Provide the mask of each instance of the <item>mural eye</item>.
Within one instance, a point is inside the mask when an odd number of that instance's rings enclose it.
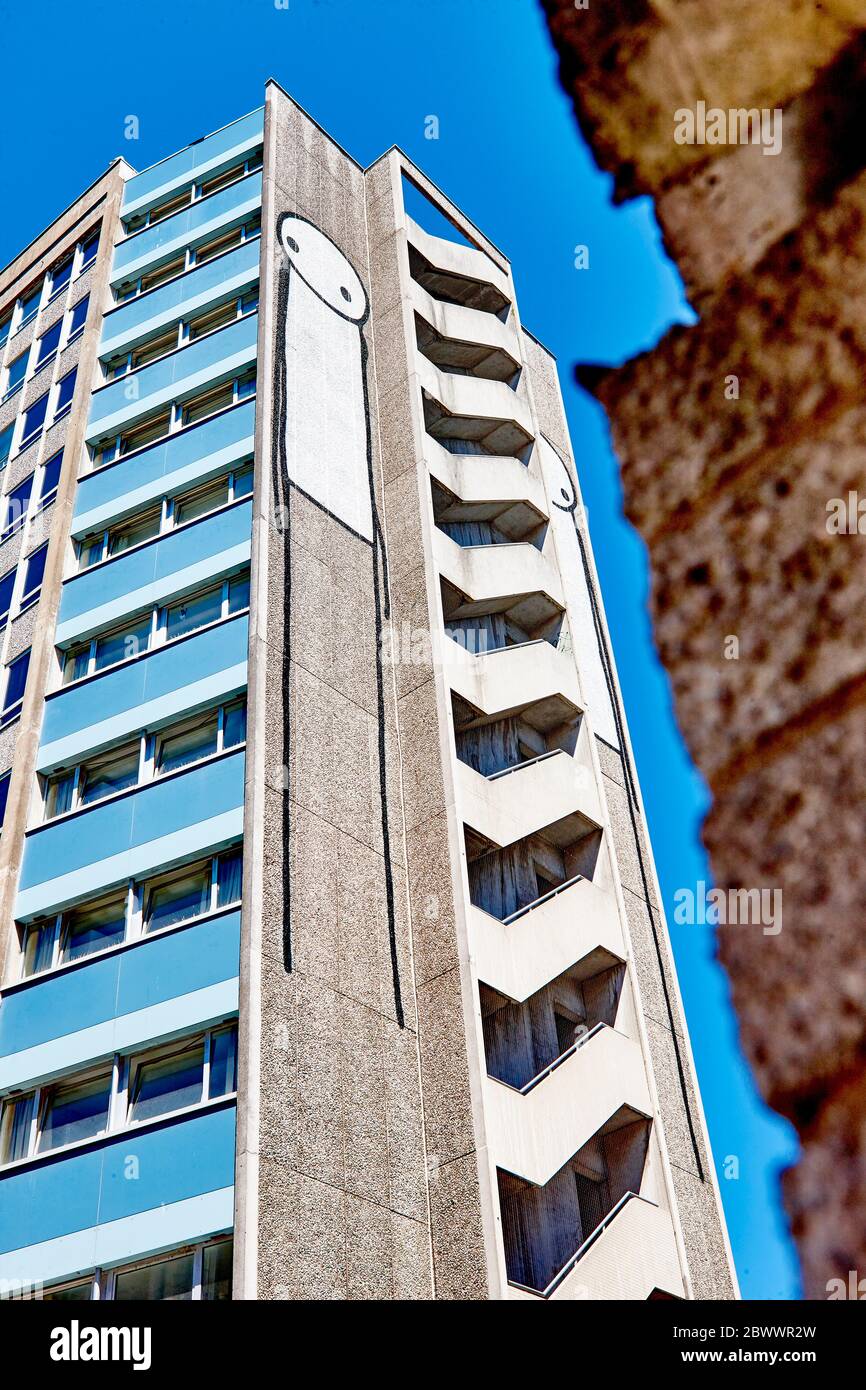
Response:
[[[293,252],[298,253],[300,249],[299,245],[293,237],[289,236],[287,238],[287,245]]]
[[[346,302],[351,302],[351,295],[349,290],[345,286],[341,286],[340,291],[343,298]]]
[[[568,490],[562,486],[561,491],[561,495],[566,501],[570,501]]]

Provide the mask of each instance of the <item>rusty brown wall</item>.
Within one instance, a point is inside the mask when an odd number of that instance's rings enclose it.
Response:
[[[766,1100],[795,1121],[802,1140],[802,1158],[784,1179],[786,1205],[801,1253],[807,1297],[826,1298],[829,1280],[866,1270],[866,876],[862,846],[866,827],[866,540],[857,527],[856,503],[866,492],[866,152],[862,137],[866,100],[865,0],[780,0],[772,6],[692,0],[625,0],[578,9],[571,0],[543,0],[564,83],[599,164],[614,174],[617,197],[651,193],[665,240],[701,319],[694,327],[674,329],[651,351],[616,371],[584,370],[580,376],[607,408],[623,477],[626,511],[650,548],[655,638],[672,682],[680,728],[715,798],[704,832],[717,884],[724,889],[782,889],[782,931],[767,935],[759,924],[719,929],[719,952],[730,977],[744,1046]],[[769,158],[759,144],[687,145],[674,141],[675,111],[706,106],[781,110],[782,149]],[[839,535],[827,508],[854,493],[854,526]]]

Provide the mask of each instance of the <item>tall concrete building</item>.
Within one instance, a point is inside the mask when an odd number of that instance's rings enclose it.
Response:
[[[521,324],[508,259],[396,148],[363,170],[272,82],[259,109],[138,174],[120,159],[0,275],[0,454],[2,461],[0,760],[5,817],[0,844],[0,1275],[6,1295],[70,1299],[560,1299],[735,1298],[736,1287],[553,359]]]

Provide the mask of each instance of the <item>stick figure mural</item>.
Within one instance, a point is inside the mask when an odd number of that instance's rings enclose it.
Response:
[[[283,499],[285,574],[285,655],[290,657],[291,537],[288,497],[294,487],[369,548],[372,571],[375,627],[375,680],[377,697],[379,788],[388,929],[397,1021],[404,1026],[397,953],[385,766],[385,715],[381,641],[383,624],[389,617],[387,561],[375,498],[367,373],[368,351],[362,328],[369,314],[368,296],[356,270],[340,249],[315,225],[297,214],[285,213],[278,221],[277,238],[285,254],[278,299],[274,430],[274,496]],[[284,964],[292,969],[288,832],[289,785],[284,792]],[[289,694],[284,699],[283,764],[289,774]]]

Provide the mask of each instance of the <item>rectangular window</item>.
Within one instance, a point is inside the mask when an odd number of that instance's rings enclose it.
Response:
[[[35,1099],[35,1095],[31,1094],[8,1102],[4,1105],[0,1125],[0,1162],[10,1163],[27,1157],[30,1147]]]
[[[174,504],[174,525],[180,526],[207,514],[228,503],[229,499],[229,481],[227,477],[193,489],[176,498]]]
[[[121,437],[120,448],[120,454],[124,455],[141,448],[162,438],[169,433],[171,422],[171,411],[168,409],[134,427],[128,431]]]
[[[6,669],[6,680],[2,712],[0,716],[0,725],[7,723],[19,714],[24,695],[29,667],[30,653],[29,649],[8,665]]]
[[[87,316],[89,305],[89,295],[86,295],[73,306],[70,317],[69,330],[69,337],[68,341],[71,342],[84,328]]]
[[[153,225],[164,220],[189,204],[191,197],[191,188],[186,188],[181,192],[174,195],[158,206],[150,209],[148,216],[148,225]]]
[[[140,753],[139,743],[114,752],[109,756],[83,765],[79,774],[79,805],[86,806],[136,785],[138,780]]]
[[[99,243],[99,229],[97,228],[83,243],[81,248],[82,256],[81,271],[78,273],[82,273],[91,265],[95,259],[97,254]]]
[[[22,385],[26,372],[29,353],[29,348],[9,363],[7,370],[4,393],[4,400],[13,395]]]
[[[201,1102],[204,1098],[205,1039],[200,1039],[193,1043],[148,1060],[131,1060],[129,1066],[130,1079],[128,1120],[133,1123],[148,1121]]]
[[[40,1120],[37,1152],[45,1152],[61,1146],[97,1136],[106,1131],[108,1121],[111,1086],[111,1074],[107,1073],[82,1081],[76,1081],[51,1087],[43,1103],[43,1112]]]
[[[184,272],[186,267],[186,259],[185,252],[181,254],[142,275],[140,283],[140,293],[145,293]]]
[[[168,607],[166,611],[166,635],[169,640],[182,636],[219,619],[222,615],[222,588],[216,588],[203,594],[193,596]]]
[[[233,1093],[237,1088],[236,1057],[237,1029],[233,1026],[212,1033],[209,1069],[208,1092],[208,1099],[214,1099]]]
[[[248,573],[231,579],[229,586],[229,613],[233,614],[249,607],[250,593],[250,578]]]
[[[27,513],[32,490],[33,478],[32,474],[7,494],[5,499],[4,524],[0,539],[5,539],[17,531],[24,523]]]
[[[242,178],[245,172],[244,164],[242,163],[222,171],[201,182],[198,186],[198,197],[204,197],[236,182]]]
[[[12,569],[0,578],[0,632],[4,628],[8,620],[16,578],[17,569]]]
[[[41,298],[42,288],[41,284],[20,301],[20,314],[16,331],[20,331],[24,326],[34,319],[38,311]]]
[[[54,945],[56,930],[56,918],[46,923],[37,923],[27,928],[24,939],[22,974],[24,979],[43,972],[53,965]]]
[[[80,959],[123,941],[126,927],[126,896],[124,895],[107,902],[74,910],[67,915],[64,921],[61,950],[61,959],[65,962]]]
[[[25,414],[20,449],[38,436],[42,429],[46,417],[48,401],[48,393],[45,393],[30,406]]]
[[[193,341],[233,322],[238,316],[237,301],[233,299],[227,304],[220,305],[190,320],[188,327],[188,335],[189,341]]]
[[[217,872],[217,906],[221,908],[241,900],[242,891],[243,852],[241,846],[219,857]]]
[[[13,314],[11,311],[0,319],[0,351],[1,353],[9,337]]]
[[[5,816],[8,800],[11,772],[6,772],[0,779],[0,829],[5,821]]]
[[[41,369],[55,355],[59,345],[62,329],[63,320],[61,318],[37,340],[37,354],[35,370]]]
[[[127,660],[137,656],[147,650],[152,624],[151,616],[149,613],[137,619],[131,620],[121,628],[97,638],[95,646],[95,669],[99,671],[118,662]]]
[[[43,464],[39,497],[39,505],[41,511],[54,500],[59,484],[63,455],[63,450],[59,451]]]
[[[218,748],[219,719],[216,711],[207,716],[200,718],[181,729],[157,736],[154,763],[156,775],[163,775],[180,769],[192,763],[216,753]]]
[[[57,396],[54,414],[55,422],[71,409],[77,374],[77,367],[68,372],[58,383]]]
[[[21,597],[21,608],[32,602],[39,596],[43,580],[48,546],[47,542],[27,558],[23,591]]]
[[[193,1299],[194,1255],[189,1253],[160,1260],[131,1270],[119,1272],[115,1275],[113,1301],[188,1301]]]
[[[186,403],[182,409],[182,422],[184,426],[190,425],[232,405],[234,401],[234,387],[232,382],[227,382],[205,392]]]
[[[72,275],[74,256],[70,254],[54,270],[51,275],[50,299],[53,299],[61,293],[69,283]]]
[[[145,887],[143,907],[144,930],[148,934],[179,922],[194,919],[210,909],[211,877],[211,864],[209,860],[205,865],[195,866],[157,880]]]
[[[242,228],[234,228],[207,241],[197,248],[194,253],[195,264],[199,265],[211,260],[242,243],[244,237]]]
[[[11,450],[15,427],[14,421],[0,431],[0,470],[6,467]]]

